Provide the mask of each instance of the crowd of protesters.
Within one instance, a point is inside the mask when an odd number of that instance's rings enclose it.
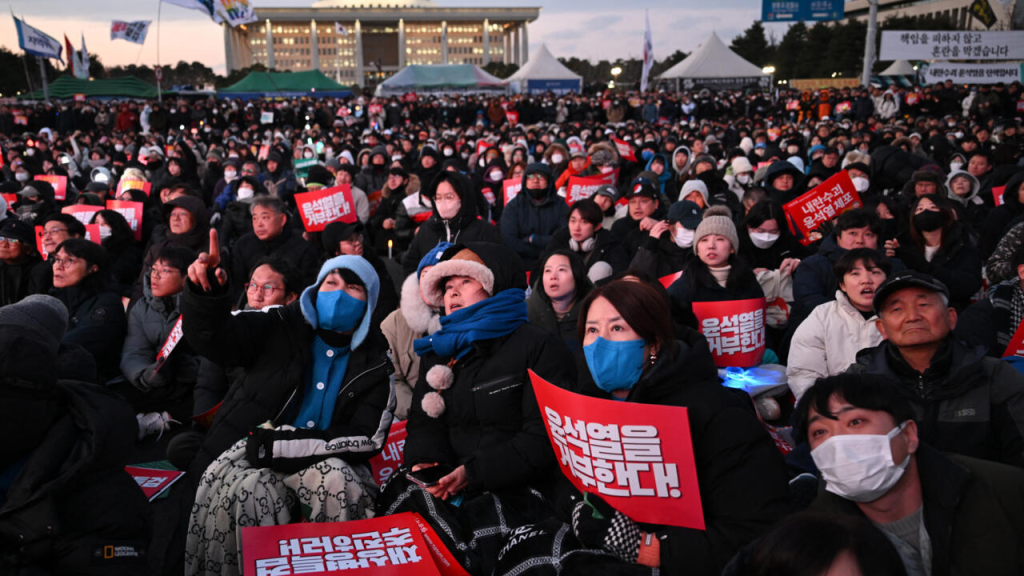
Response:
[[[713,91],[498,96],[478,95],[227,100],[99,101],[0,105],[0,396],[7,442],[0,452],[0,574],[241,574],[242,526],[356,520],[408,511],[421,513],[469,574],[864,574],[1024,574],[1024,362],[1014,356],[1024,312],[1024,96],[1021,85],[934,86],[763,92]],[[527,371],[565,389],[595,398],[687,408],[706,531],[637,522],[592,494],[582,495],[561,475]],[[766,399],[723,384],[693,304],[763,298],[767,329],[765,360],[789,385]],[[124,469],[141,446],[155,446],[186,478],[173,492],[185,509],[159,566],[151,566],[152,508]],[[827,218],[805,239],[783,206],[844,170],[864,204]],[[348,185],[356,218],[305,231],[299,193]],[[402,473],[378,487],[368,465],[398,420],[408,421]],[[607,177],[591,198],[566,200],[571,177]],[[403,473],[443,467],[438,481],[421,486]],[[111,200],[139,202],[142,212],[127,219]],[[95,206],[85,223],[64,208]],[[520,182],[521,193],[505,202],[507,180]],[[57,190],[45,176],[66,176],[66,190]]]

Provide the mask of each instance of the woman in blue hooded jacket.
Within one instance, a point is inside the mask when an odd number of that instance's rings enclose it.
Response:
[[[193,477],[200,479],[185,549],[187,574],[237,574],[242,526],[284,524],[297,521],[330,522],[369,517],[377,491],[367,461],[382,450],[389,431],[396,402],[386,341],[370,320],[377,301],[380,283],[371,265],[359,256],[339,256],[324,263],[315,284],[305,289],[298,301],[264,314],[231,315],[223,271],[215,266],[220,263],[215,232],[211,232],[211,252],[202,255],[190,268],[183,308],[184,339],[196,350],[225,367],[244,367],[245,377],[233,385],[215,415],[204,445],[192,466]],[[302,519],[291,515],[295,509],[303,510]],[[205,468],[211,454],[217,459]]]

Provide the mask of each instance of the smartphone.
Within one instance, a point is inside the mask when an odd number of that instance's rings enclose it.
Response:
[[[450,467],[443,465],[438,465],[429,468],[421,469],[415,472],[408,472],[406,475],[409,480],[423,487],[431,487],[437,485],[441,478],[453,472]]]

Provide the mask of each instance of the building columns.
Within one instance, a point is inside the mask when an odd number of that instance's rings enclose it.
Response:
[[[513,46],[514,56],[513,63],[517,66],[521,67],[522,63],[521,61],[520,40],[520,25],[516,24],[513,29]]]
[[[504,29],[503,32],[504,39],[503,60],[503,64],[507,65],[511,64],[511,31],[508,29]]]
[[[361,20],[355,20],[355,35],[356,43],[355,47],[356,67],[356,78],[354,83],[360,86],[365,86],[363,48],[362,41],[361,24]]]
[[[399,19],[398,30],[398,65],[400,69],[406,67],[406,49],[405,30],[404,19]]]
[[[274,69],[276,65],[275,61],[274,46],[271,21],[268,18],[265,22],[266,30],[267,54],[267,69]]]
[[[449,64],[449,52],[447,32],[448,26],[446,21],[442,21],[441,26],[442,26],[441,35],[441,64],[445,65]]]
[[[482,66],[485,66],[491,62],[490,47],[490,23],[488,19],[483,20],[483,36],[482,36],[484,56],[482,60]]]
[[[529,59],[528,25],[528,24],[525,20],[521,25],[522,34],[521,55],[521,65],[525,65]]]
[[[317,24],[315,20],[311,20],[311,32],[310,36],[311,52],[311,70],[320,70],[318,31],[317,30]]]

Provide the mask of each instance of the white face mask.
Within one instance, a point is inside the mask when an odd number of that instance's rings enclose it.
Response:
[[[470,153],[468,152],[463,152],[459,155],[464,159],[468,159],[470,157]]]
[[[779,233],[750,232],[749,236],[755,247],[763,249],[769,248],[780,238],[781,234]]]
[[[19,172],[15,173],[15,179],[19,182],[25,182],[29,180],[29,174],[26,172]]]
[[[454,152],[454,150],[450,149],[444,149],[443,153],[445,157],[449,157],[453,156]]]
[[[112,234],[112,229],[108,226],[99,226],[99,232],[101,241],[109,238]]]
[[[254,194],[254,190],[251,188],[239,188],[237,192],[237,196],[238,200],[244,200],[252,198]]]
[[[478,164],[480,167],[484,167],[486,164],[486,160],[482,156],[478,162]]]
[[[600,167],[600,172],[603,174],[608,174],[614,171],[614,167],[612,166],[605,165]]]
[[[552,164],[557,164],[561,163],[564,159],[564,157],[560,154],[552,154],[551,159]]]
[[[124,145],[122,144],[115,144],[114,149],[115,147],[115,151],[120,152],[122,152],[124,149]]]
[[[490,177],[492,181],[497,181],[502,180],[503,174],[500,170],[495,170],[490,173]]]
[[[674,241],[679,248],[688,248],[692,247],[695,234],[695,230],[691,230],[684,227],[677,228],[673,236]]]
[[[392,156],[392,160],[395,161],[401,160],[404,156],[402,154],[398,153],[397,153]]]
[[[736,179],[740,184],[745,185],[749,184],[751,180],[751,175],[744,173],[737,176]]]
[[[960,170],[962,168],[963,164],[959,162],[951,162],[950,165],[951,172],[954,171]]]
[[[224,172],[224,178],[226,182],[229,182],[233,180],[237,176],[237,172],[233,170],[230,171],[226,170]]]
[[[865,192],[869,188],[870,184],[869,180],[865,178],[861,177],[855,177],[851,179],[853,183],[857,192]]]
[[[858,502],[872,502],[887,493],[902,476],[910,460],[910,454],[900,464],[894,463],[890,441],[905,428],[905,422],[887,434],[837,435],[831,437],[810,452],[812,457],[827,484],[826,490],[846,499]]]

